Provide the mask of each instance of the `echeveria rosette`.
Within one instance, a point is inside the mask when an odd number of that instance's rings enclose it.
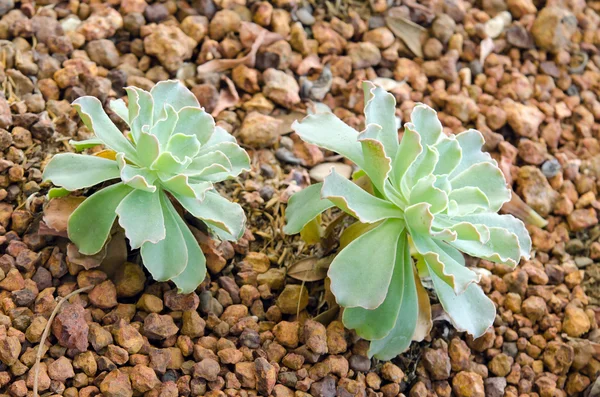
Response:
[[[411,122],[404,125],[404,134],[399,143],[395,118],[395,98],[381,88],[365,82],[365,130],[359,133],[330,113],[312,114],[291,127],[303,140],[341,154],[356,164],[372,183],[373,195],[333,171],[321,183],[310,186],[291,197],[286,211],[287,221],[284,231],[289,234],[297,233],[323,211],[332,207],[337,207],[359,220],[346,231],[351,235],[331,264],[328,273],[331,283],[331,290],[344,310],[343,321],[348,328],[355,329],[358,335],[371,341],[370,355],[383,359],[391,359],[408,348],[412,340],[422,340],[431,325],[429,302],[420,282],[420,277],[430,277],[442,305],[458,329],[479,337],[492,325],[495,317],[495,307],[478,285],[479,275],[466,267],[462,253],[515,267],[522,257],[529,257],[531,240],[522,222],[510,215],[498,215],[498,209],[512,197],[502,173],[491,156],[481,150],[484,140],[480,132],[471,129],[456,135],[446,136],[434,110],[423,104],[416,105],[411,116]],[[410,251],[417,260],[416,270]]]
[[[179,81],[164,81],[158,83],[148,92],[135,87],[127,87],[128,105],[121,99],[111,101],[110,106],[130,127],[127,137],[119,130],[104,111],[100,102],[95,97],[82,97],[73,102],[83,122],[96,135],[93,139],[71,143],[79,150],[103,144],[115,153],[114,160],[96,156],[70,153],[58,154],[51,159],[44,172],[44,178],[69,191],[90,187],[106,181],[121,180],[98,191],[85,200],[70,216],[68,224],[68,235],[83,254],[92,255],[100,251],[105,244],[116,217],[123,228],[132,248],[141,248],[143,263],[157,281],[173,280],[181,292],[191,292],[202,282],[206,273],[205,258],[195,238],[170,201],[167,192],[194,216],[202,220],[218,238],[236,241],[243,234],[246,220],[242,207],[222,197],[213,189],[213,183],[237,176],[244,170],[250,170],[250,161],[246,152],[238,146],[234,137],[215,124],[214,119],[200,107],[197,98]]]

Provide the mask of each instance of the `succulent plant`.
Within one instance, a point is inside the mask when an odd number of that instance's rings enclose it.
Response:
[[[513,216],[497,214],[503,204],[510,200],[511,192],[495,160],[481,150],[484,140],[480,132],[473,130],[446,136],[434,110],[423,104],[416,105],[399,142],[395,117],[395,98],[390,94],[368,82],[365,86],[365,130],[359,133],[330,113],[316,113],[291,126],[303,140],[343,155],[361,168],[354,176],[364,175],[371,182],[369,188],[364,189],[333,171],[320,183],[312,185],[290,197],[286,213],[287,221],[284,231],[289,234],[298,233],[325,210],[335,206],[358,220],[341,235],[341,249],[329,267],[330,289],[344,310],[342,318],[346,327],[356,330],[359,336],[371,341],[369,355],[382,359],[391,359],[408,348],[412,340],[422,340],[431,327],[430,303],[420,279],[430,278],[441,304],[458,330],[480,337],[494,323],[495,306],[478,285],[480,274],[466,267],[462,253],[514,267],[522,257],[529,258],[531,241],[524,224]]]
[[[95,133],[95,139],[71,143],[79,150],[103,144],[110,150],[100,151],[101,156],[65,153],[55,155],[45,168],[43,178],[68,191],[91,187],[106,181],[121,180],[99,190],[86,199],[70,216],[68,222],[68,235],[82,254],[92,255],[100,251],[105,244],[116,217],[133,249],[140,248],[143,263],[157,281],[173,280],[181,292],[191,292],[202,282],[206,274],[205,258],[194,236],[171,202],[174,198],[191,214],[204,222],[209,230],[221,239],[238,240],[244,232],[245,216],[241,207],[220,196],[213,188],[213,183],[236,176],[249,168],[249,157],[232,136],[223,129],[215,125],[214,119],[200,107],[197,98],[179,81],[164,81],[158,83],[148,92],[135,87],[127,87],[128,106],[120,99],[110,102],[110,108],[129,125],[129,132],[125,136],[109,118],[98,99],[88,96],[77,99],[73,104],[87,128]]]

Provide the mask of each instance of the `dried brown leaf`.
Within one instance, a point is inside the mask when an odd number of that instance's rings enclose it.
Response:
[[[251,22],[243,21],[241,24],[239,31],[239,36],[241,44],[246,48],[250,48],[256,43],[257,39],[260,35],[264,35],[261,46],[267,46],[285,38],[281,35],[277,33],[268,30],[262,27],[257,24]]]
[[[108,247],[109,244],[105,244],[103,248],[96,254],[92,255],[87,255],[81,254],[75,244],[69,243],[67,246],[67,260],[70,262],[83,267],[87,270],[99,267],[104,259],[107,255]]]
[[[40,222],[40,234],[50,234],[67,237],[67,230],[68,220],[73,211],[85,200],[85,197],[79,196],[64,196],[66,197],[55,198],[49,201],[49,202],[44,209],[43,222]],[[51,229],[46,232],[45,227]]]
[[[330,256],[323,258],[312,257],[301,260],[288,267],[287,275],[297,280],[308,282],[319,281],[325,279],[327,275],[327,271],[332,261],[334,256],[330,254]]]
[[[318,322],[324,325],[324,326],[328,326],[331,322],[337,319],[340,309],[339,305],[336,304],[336,305],[332,307],[320,314],[316,316],[313,320]]]
[[[426,29],[403,17],[392,13],[385,17],[385,21],[390,30],[393,32],[396,37],[400,38],[409,49],[417,56],[423,58],[422,42],[426,34]]]
[[[433,324],[432,317],[432,310],[429,296],[428,296],[427,292],[423,286],[415,268],[413,269],[414,279],[415,279],[419,309],[416,328],[413,335],[413,340],[419,342],[429,335]]]
[[[231,69],[240,64],[244,64],[250,67],[254,67],[256,57],[256,53],[260,47],[264,42],[266,36],[265,31],[261,31],[259,35],[256,38],[248,54],[240,58],[234,59],[215,59],[198,66],[197,69],[197,74],[200,75],[222,72]]]
[[[226,82],[226,88],[220,90],[219,97],[218,101],[212,113],[211,113],[213,117],[217,117],[220,112],[230,107],[236,106],[239,103],[240,99],[239,95],[232,80],[226,76],[222,76],[222,80]]]

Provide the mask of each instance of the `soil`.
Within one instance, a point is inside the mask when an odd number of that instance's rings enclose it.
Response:
[[[0,0],[0,245],[0,396],[32,396],[37,371],[39,395],[90,396],[245,396],[305,397],[362,396],[555,397],[590,394],[600,371],[599,286],[600,232],[597,195],[600,172],[600,2],[577,0],[476,0],[373,0],[367,1],[275,0],[166,0]],[[396,96],[400,120],[406,122],[415,103],[424,102],[436,109],[448,134],[475,127],[485,135],[487,150],[496,158],[521,203],[503,208],[518,215],[533,209],[546,221],[528,224],[533,241],[533,257],[515,269],[472,259],[468,264],[482,268],[482,287],[499,308],[494,326],[478,340],[456,331],[435,304],[432,334],[389,363],[367,358],[368,343],[344,328],[321,269],[299,272],[299,260],[316,261],[335,252],[337,235],[347,222],[336,213],[325,213],[326,235],[321,244],[309,245],[282,233],[286,201],[295,192],[321,178],[333,162],[340,173],[352,170],[339,156],[302,142],[291,130],[291,123],[315,106],[328,106],[341,119],[359,130],[364,124],[361,80],[374,80]],[[251,155],[253,170],[218,187],[221,192],[244,207],[249,219],[247,234],[235,244],[210,240],[196,223],[197,236],[208,259],[209,276],[193,294],[178,295],[172,284],[153,282],[140,265],[139,253],[125,250],[122,234],[116,229],[105,257],[83,257],[65,237],[48,235],[41,222],[49,185],[40,180],[44,165],[55,152],[72,150],[67,141],[90,137],[70,103],[82,95],[93,95],[105,103],[124,96],[127,84],[147,89],[168,77],[183,80],[222,127],[234,134]],[[59,299],[83,287],[59,309],[44,342],[41,336]],[[39,343],[43,342],[41,365],[35,366]]]

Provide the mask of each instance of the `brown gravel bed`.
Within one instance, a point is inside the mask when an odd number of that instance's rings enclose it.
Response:
[[[59,298],[85,286],[94,288],[71,298],[53,321],[39,370],[39,395],[126,397],[135,396],[414,397],[555,397],[587,395],[600,372],[600,264],[599,188],[600,168],[600,1],[475,0],[265,1],[243,0],[0,0],[0,159],[0,396],[33,396],[34,365],[43,330]],[[306,114],[307,107],[327,105],[347,123],[359,129],[363,123],[361,80],[374,79],[396,95],[398,116],[405,122],[415,102],[424,102],[437,109],[448,134],[475,127],[486,136],[486,149],[496,158],[517,195],[549,222],[544,228],[529,224],[535,255],[514,270],[484,261],[469,261],[481,269],[483,289],[499,307],[493,329],[477,340],[455,331],[438,309],[430,337],[390,363],[367,359],[368,343],[344,328],[323,281],[302,282],[285,274],[288,268],[302,258],[324,256],[335,251],[335,233],[320,245],[309,246],[280,232],[288,196],[320,177],[338,157],[302,142],[290,130],[291,121]],[[209,276],[194,294],[178,295],[171,284],[152,282],[142,269],[136,252],[104,259],[82,257],[66,239],[42,234],[39,227],[48,186],[41,181],[41,171],[52,153],[71,149],[67,140],[89,137],[69,103],[82,95],[94,95],[104,102],[124,96],[123,86],[132,85],[147,89],[168,77],[183,80],[222,127],[235,134],[252,156],[253,170],[219,188],[246,209],[251,227],[237,244],[210,240],[199,229],[196,234],[208,259]]]

